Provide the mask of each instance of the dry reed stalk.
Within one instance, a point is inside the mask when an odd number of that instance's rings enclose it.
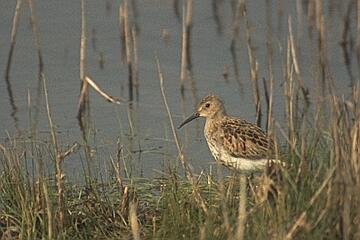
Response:
[[[187,61],[187,69],[191,71],[192,67],[191,58],[191,44],[190,46],[191,41],[190,41],[192,25],[193,5],[193,0],[186,0],[186,14],[185,18],[186,30],[186,36],[187,40],[186,49],[187,55],[186,53]]]
[[[140,240],[140,230],[139,226],[138,221],[136,210],[137,208],[137,204],[133,202],[131,202],[129,208],[129,212],[130,224],[132,232],[133,238],[135,240]]]
[[[302,113],[300,121],[301,125],[301,135],[300,133],[301,139],[300,138],[301,144],[300,146],[301,150],[301,155],[300,162],[296,179],[297,184],[300,180],[301,176],[306,170],[307,166],[307,161],[305,160],[306,140],[305,138],[306,136],[305,132],[306,128],[306,119],[305,117],[307,113],[310,103],[308,96],[309,92],[305,87],[301,76],[300,69],[297,58],[295,43],[292,28],[292,20],[290,15],[288,21],[288,46],[290,49],[290,60],[288,61],[293,67],[294,72],[296,76],[297,83],[300,89],[305,103],[303,112]],[[289,114],[296,114],[298,109],[295,109],[294,112],[291,110],[292,102],[288,103]],[[289,137],[295,145],[295,132],[294,134],[289,133]],[[291,131],[295,131],[295,126],[294,128],[295,123],[291,120]],[[295,87],[294,85],[293,90],[289,89],[289,94],[295,94]],[[290,101],[294,101],[294,96],[290,96]]]
[[[39,107],[41,98],[42,88],[41,90],[42,83],[41,74],[44,70],[44,66],[41,47],[40,40],[40,35],[38,29],[36,17],[36,13],[33,0],[28,0],[28,2],[30,10],[30,21],[35,40],[35,45],[37,50],[39,63],[38,85],[37,90],[36,105],[36,109],[34,118],[35,120],[31,130],[32,130],[32,134],[35,134],[35,130],[37,126],[38,121],[37,120],[39,115],[40,109]]]
[[[272,134],[272,130],[273,101],[273,87],[274,83],[273,70],[273,51],[272,28],[271,3],[268,1],[266,1],[267,10],[266,13],[267,19],[266,17],[267,27],[266,45],[267,53],[267,59],[268,67],[267,65],[268,75],[268,82],[264,77],[263,80],[264,90],[267,109],[266,128],[265,128],[269,135],[270,137]]]
[[[293,239],[295,235],[299,230],[299,228],[300,228],[306,225],[306,218],[308,209],[310,209],[321,194],[327,185],[328,185],[334,174],[337,166],[333,166],[328,172],[327,175],[321,185],[318,189],[313,195],[309,202],[306,210],[305,210],[299,215],[294,223],[289,229],[284,239],[288,240]]]
[[[138,48],[137,31],[135,26],[133,26],[132,29],[131,34],[132,32],[132,40],[133,52],[134,62],[133,73],[135,90],[136,98],[137,102],[139,99],[139,63]]]
[[[124,19],[125,15],[123,5],[122,7],[122,3],[119,7],[118,14],[118,20],[120,36],[121,48],[121,61],[122,63],[126,62],[126,55],[125,38],[125,28],[124,24],[125,20]]]
[[[184,90],[184,83],[186,76],[186,67],[187,61],[186,63],[187,57],[187,51],[186,51],[188,42],[187,44],[186,30],[185,15],[186,15],[185,6],[183,6],[182,17],[182,38],[181,57],[180,76],[180,86],[182,94],[183,96]]]
[[[87,25],[86,20],[86,12],[85,6],[86,8],[85,1],[86,0],[81,0],[81,25],[80,52],[80,60],[79,64],[80,70],[80,80],[84,82],[82,83],[85,84],[85,73],[86,69],[85,68],[86,46],[87,42],[86,44],[87,39],[86,32]]]
[[[63,160],[71,154],[77,151],[77,149],[81,146],[76,142],[75,142],[63,153],[61,153],[61,159]]]
[[[246,27],[246,35],[247,43],[248,55],[250,70],[250,77],[252,85],[253,100],[255,104],[256,108],[256,122],[258,126],[261,126],[261,120],[262,116],[261,107],[260,97],[258,83],[258,65],[256,60],[255,60],[252,43],[250,31],[250,26],[245,7],[243,13],[245,19]]]
[[[85,147],[84,149],[85,153],[85,157],[87,164],[87,172],[86,181],[91,178],[92,173],[91,168],[91,161],[90,163],[91,155],[91,150],[88,144],[88,138],[87,134],[89,122],[89,98],[88,81],[86,81],[86,58],[87,38],[86,34],[87,30],[86,13],[86,0],[81,0],[81,24],[80,47],[80,57],[79,68],[80,66],[79,72],[81,84],[80,89],[80,95],[78,105],[78,112],[77,117],[82,135],[82,138],[85,143]]]
[[[156,224],[156,216],[153,216],[152,219],[152,232],[153,236],[155,236],[157,227]]]
[[[85,80],[85,75],[86,67],[85,63],[86,53],[86,40],[87,42],[86,31],[87,25],[86,21],[85,2],[85,0],[81,0],[81,29],[80,48],[80,60],[79,64],[80,72],[80,79],[82,82],[81,92],[85,91],[87,87],[87,84]],[[82,100],[84,98],[83,93],[80,97],[80,100]],[[82,102],[84,101],[79,101],[80,104],[82,104]]]
[[[8,59],[6,67],[5,75],[5,79],[9,79],[9,77],[11,66],[12,59],[13,53],[16,43],[16,37],[18,25],[20,14],[20,12],[22,4],[22,0],[17,0],[14,14],[12,21],[11,37],[10,44],[11,44],[8,56]]]
[[[86,76],[85,77],[85,82],[86,82],[98,93],[108,101],[112,103],[119,104],[121,104],[121,102],[120,98],[111,96],[106,93],[102,90],[100,88],[90,77]]]
[[[120,202],[119,209],[120,215],[122,215],[125,213],[126,205],[127,201],[128,203],[129,187],[127,186],[125,186],[123,190]]]
[[[239,201],[239,210],[237,222],[237,225],[236,236],[233,238],[239,240],[243,240],[245,236],[246,226],[246,222],[247,214],[246,210],[247,202],[247,193],[246,195],[247,189],[247,177],[245,174],[241,174],[240,177],[240,182]]]
[[[132,137],[128,139],[130,140],[129,141],[130,145],[129,147],[131,151],[132,149],[134,138],[135,133],[134,116],[134,111],[132,102],[131,101],[128,105],[127,112],[128,121],[129,125],[129,135]]]
[[[131,33],[131,29],[129,21],[129,17],[128,2],[129,1],[125,0],[121,6],[119,7],[123,9],[118,10],[123,15],[119,18],[123,20],[122,26],[123,26],[125,45],[126,60],[128,68],[128,81],[129,101],[133,101],[133,87],[134,83],[133,74],[132,55],[132,51],[133,47],[132,48]]]
[[[124,189],[121,174],[121,165],[120,163],[122,158],[123,150],[123,146],[122,146],[118,144],[117,158],[115,159],[117,160],[115,164],[113,160],[111,157],[112,164],[115,171],[116,180],[117,180],[119,187],[120,192],[122,195]]]
[[[242,14],[245,8],[245,1],[243,0],[238,0],[236,4],[236,5],[233,18],[231,27],[232,35],[230,47],[230,51],[231,53],[234,70],[235,77],[238,83],[241,92],[242,94],[243,88],[243,84],[239,76],[239,69],[237,56],[236,51],[236,39],[237,41],[240,26],[240,22]]]
[[[10,81],[10,72],[12,60],[12,58],[16,43],[16,37],[21,8],[22,4],[22,0],[17,0],[14,15],[12,21],[11,35],[10,46],[5,73],[5,79],[7,90],[9,97],[10,103],[12,110],[11,115],[14,121],[14,124],[17,131],[19,131],[18,119],[16,115],[18,109],[15,103],[15,101]]]
[[[181,56],[180,77],[180,85],[181,93],[184,94],[185,87],[184,84],[185,80],[187,77],[187,71],[192,69],[191,64],[190,43],[190,37],[192,25],[192,0],[187,0],[183,2],[182,25],[182,39]]]
[[[328,212],[330,209],[331,211],[333,200],[332,202],[333,187],[333,183],[331,183],[328,185],[328,189],[326,197],[326,205],[321,211],[318,215],[317,219],[313,222],[310,227],[308,227],[307,231],[311,231],[310,230],[315,228],[322,221],[324,217]]]
[[[86,31],[87,26],[86,19],[86,8],[85,1],[87,0],[81,0],[81,26],[80,49],[80,60],[79,64],[80,70],[80,82],[81,80],[80,96],[78,106],[78,116],[77,116],[81,130],[83,133],[83,139],[86,140],[86,135],[85,130],[86,132],[87,125],[85,121],[85,115],[87,111],[88,103],[88,83],[85,79],[86,73],[86,66],[85,62],[86,56],[86,46],[87,42]]]
[[[55,177],[57,192],[57,211],[56,209],[57,222],[59,227],[59,231],[61,232],[63,228],[64,222],[64,194],[63,196],[64,190],[64,179],[65,175],[63,173],[61,163],[62,159],[62,155],[59,147],[57,139],[56,132],[52,119],[50,107],[48,97],[48,92],[46,83],[46,79],[43,73],[41,74],[43,81],[44,93],[45,97],[45,101],[47,114],[49,126],[52,140],[52,144],[54,145],[55,160]]]
[[[186,173],[186,175],[191,175],[192,178],[192,173],[190,168],[189,167],[186,159],[181,148],[174,125],[172,118],[172,116],[166,99],[164,87],[164,81],[163,76],[158,58],[156,58],[156,61],[159,79],[160,83],[160,87],[163,99],[167,112],[170,122],[171,127],[175,142],[181,162]]]
[[[206,229],[204,225],[201,225],[199,228],[199,240],[206,240]]]
[[[286,116],[288,129],[288,139],[290,140],[291,146],[295,146],[296,142],[295,130],[294,121],[294,101],[295,91],[293,75],[294,69],[294,64],[292,63],[291,52],[291,44],[290,37],[288,37],[287,49],[286,62],[286,70],[284,86],[284,91],[286,112]]]
[[[156,61],[159,79],[160,84],[160,88],[163,100],[167,113],[170,123],[171,128],[175,143],[179,156],[179,158],[181,162],[187,178],[190,182],[192,186],[194,195],[197,202],[201,207],[205,214],[207,215],[208,211],[206,204],[200,193],[200,191],[196,184],[196,180],[195,180],[192,172],[190,166],[189,166],[185,157],[182,149],[179,142],[178,138],[172,118],[172,117],[166,98],[164,86],[164,80],[160,65],[158,58],[156,58]]]
[[[297,185],[301,181],[301,177],[305,174],[308,166],[308,164],[306,160],[306,152],[307,148],[306,139],[306,116],[305,118],[306,112],[304,111],[301,117],[300,136],[300,153],[301,157],[300,159],[300,163],[298,167],[298,171],[296,176],[295,181]]]
[[[289,36],[288,38],[289,48],[291,56],[292,63],[294,67],[295,73],[296,75],[300,77],[300,70],[299,65],[297,59],[295,48],[294,37],[293,38],[292,24],[292,20],[291,16],[289,16],[288,21],[288,32]]]
[[[309,92],[308,91],[305,86],[305,84],[301,76],[301,73],[297,58],[296,49],[292,28],[292,22],[291,17],[288,18],[289,34],[289,39],[288,37],[290,47],[290,51],[292,63],[293,64],[295,73],[297,78],[296,78],[303,96],[303,98],[307,108],[310,104],[310,101],[308,97]]]
[[[279,122],[275,121],[275,124],[276,126],[279,130],[281,134],[284,138],[289,146],[290,146],[292,153],[293,153],[299,158],[301,158],[301,154],[299,152],[296,147],[296,145],[289,137],[289,132],[287,135],[285,131],[281,126]],[[277,147],[274,148],[277,149]],[[277,155],[279,155],[278,152]]]
[[[266,127],[266,131],[269,137],[269,139],[273,140],[274,144],[275,153],[276,159],[280,159],[277,141],[276,140],[273,134],[273,112],[273,84],[273,80],[272,67],[272,63],[271,56],[268,61],[269,62],[268,66],[269,76],[269,87],[268,85],[265,78],[263,78],[263,81],[265,98],[267,106],[267,116]]]
[[[31,15],[30,19],[33,33],[34,33],[36,48],[37,48],[39,64],[39,79],[40,77],[41,72],[43,72],[43,60],[41,48],[40,41],[40,37],[37,26],[36,16],[35,9],[33,5],[33,0],[28,0]]]
[[[51,203],[48,192],[48,188],[45,181],[43,181],[42,184],[42,188],[44,195],[45,203],[46,207],[47,223],[47,238],[50,240],[54,239],[53,238],[53,218],[51,209],[52,209]]]
[[[314,1],[315,3],[315,13],[316,27],[320,34],[321,31],[322,25],[322,17],[323,19],[322,12],[322,1],[320,0],[316,0]]]
[[[191,50],[190,44],[191,42],[190,40],[192,25],[192,0],[187,0],[183,2],[182,21],[182,38],[181,54],[180,77],[180,89],[182,97],[184,97],[185,83],[185,79],[189,79],[191,87],[192,96],[193,104],[196,104],[197,100],[196,92],[196,85],[194,80],[192,76]]]
[[[36,143],[37,141],[37,136],[36,127],[32,124],[31,105],[31,99],[30,90],[28,90],[28,101],[29,117],[31,128],[31,155],[32,159],[36,160],[36,165],[32,162],[33,166],[36,166],[36,170],[35,176],[38,179],[34,181],[36,185],[34,188],[36,192],[37,191],[35,199],[37,208],[36,212],[41,212],[46,213],[47,218],[48,230],[47,238],[52,240],[52,214],[49,200],[49,196],[48,196],[46,183],[44,183],[44,166],[42,157],[39,156]],[[41,85],[42,83],[40,78]],[[38,109],[37,115],[39,111]],[[45,219],[44,222],[45,225]]]

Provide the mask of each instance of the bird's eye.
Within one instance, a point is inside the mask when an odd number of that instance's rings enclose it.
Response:
[[[208,103],[204,106],[207,108],[211,107],[210,106],[210,103]]]

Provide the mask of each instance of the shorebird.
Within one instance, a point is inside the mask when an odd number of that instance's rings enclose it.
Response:
[[[274,147],[273,141],[269,137],[260,127],[243,119],[229,116],[226,113],[223,103],[220,98],[214,95],[207,95],[197,106],[195,112],[180,124],[178,128],[180,128],[186,124],[199,117],[205,117],[206,121],[204,129],[204,134],[209,148],[215,160],[232,169],[235,169],[241,172],[255,172],[264,170],[270,163],[281,162],[271,158]]]

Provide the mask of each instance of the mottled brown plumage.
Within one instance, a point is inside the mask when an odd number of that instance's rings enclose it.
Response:
[[[208,95],[197,105],[195,113],[185,120],[179,127],[181,127],[187,123],[198,117],[205,117],[206,121],[204,130],[204,134],[211,152],[215,159],[216,160],[229,167],[242,171],[250,171],[250,172],[263,170],[267,165],[268,162],[278,161],[271,158],[273,149],[273,143],[264,131],[256,125],[245,120],[227,115],[222,102],[217,96],[212,95]]]

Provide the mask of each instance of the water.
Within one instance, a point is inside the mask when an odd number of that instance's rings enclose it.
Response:
[[[241,17],[239,34],[236,46],[239,73],[238,80],[234,73],[234,64],[230,50],[234,6],[226,1],[217,1],[220,23],[215,22],[212,1],[193,1],[193,26],[191,36],[191,54],[193,86],[188,79],[185,83],[185,99],[182,100],[180,89],[181,20],[176,16],[172,1],[155,0],[151,1],[134,1],[138,29],[139,85],[138,99],[130,109],[129,104],[115,105],[109,103],[90,89],[91,120],[94,131],[91,138],[91,145],[95,152],[93,166],[100,173],[106,173],[111,167],[110,156],[116,157],[117,141],[124,145],[126,160],[130,162],[132,174],[136,176],[158,176],[157,170],[163,171],[169,163],[176,164],[176,150],[160,91],[155,58],[159,58],[164,76],[167,97],[175,123],[179,124],[193,109],[194,104],[208,93],[215,93],[223,98],[229,114],[241,116],[250,121],[255,121],[255,106],[253,101],[244,21]],[[49,98],[59,139],[63,148],[75,141],[81,142],[81,135],[76,118],[80,84],[79,77],[80,15],[80,1],[48,1],[35,1],[36,14],[44,62],[44,70],[48,85]],[[288,33],[288,18],[291,17],[302,79],[310,92],[310,98],[315,100],[318,93],[318,45],[316,29],[312,30],[312,38],[307,23],[306,6],[301,4],[303,14],[297,15],[296,1],[247,1],[247,12],[251,28],[251,37],[258,68],[258,76],[263,109],[265,105],[262,78],[268,79],[267,41],[271,35],[273,54],[274,93],[274,119],[282,124],[284,117],[284,102],[283,91]],[[34,117],[38,90],[38,61],[34,38],[30,23],[30,12],[26,1],[22,6],[10,76],[10,82],[13,95],[13,106],[10,100],[7,83],[4,78],[10,42],[10,37],[15,1],[0,1],[0,68],[2,79],[0,83],[0,130],[1,142],[5,142],[8,135],[26,140],[30,130],[29,109]],[[104,91],[111,95],[128,99],[128,74],[126,64],[121,62],[121,46],[118,19],[118,9],[120,1],[87,1],[88,41],[86,60],[86,70],[88,75],[99,84]],[[330,1],[323,4],[326,54],[330,73],[340,95],[349,96],[350,70],[355,80],[359,78],[355,50],[350,52],[351,65],[347,68],[341,46],[344,19],[347,14],[348,0],[341,3]],[[202,132],[203,120],[185,126],[179,133],[185,152],[196,172],[208,168],[213,160],[209,153]],[[64,161],[65,172],[72,177],[81,176],[84,161],[81,152]],[[40,112],[37,124],[41,139],[48,140],[49,132],[43,95],[40,99]],[[349,18],[352,37],[356,36],[356,15],[354,9]],[[168,32],[168,41],[162,39],[162,32]],[[224,78],[224,69],[228,69],[228,79]],[[27,107],[29,95],[31,99],[31,108]],[[179,1],[180,16],[183,2]],[[102,56],[104,61],[104,67],[99,63]],[[50,169],[50,160],[46,160]]]

